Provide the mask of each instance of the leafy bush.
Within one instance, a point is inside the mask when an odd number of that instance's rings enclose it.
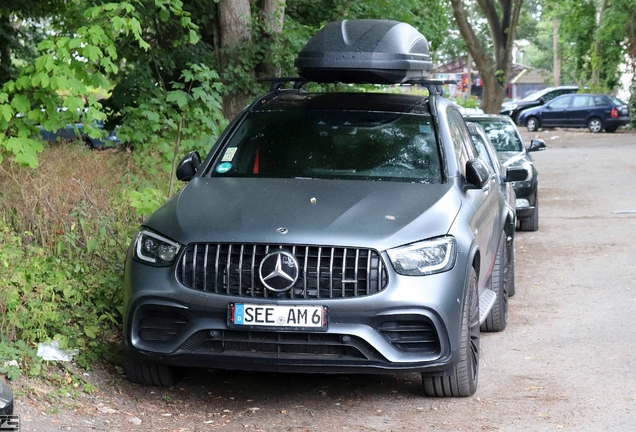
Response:
[[[133,162],[129,152],[92,152],[81,146],[71,145],[46,147],[41,156],[39,169],[34,170],[6,160],[0,165],[0,181],[4,186],[0,193],[0,284],[0,365],[9,360],[19,360],[20,369],[29,374],[37,374],[42,371],[42,361],[35,357],[35,348],[38,342],[58,340],[62,348],[77,348],[81,351],[77,359],[85,367],[108,350],[109,344],[119,340],[121,316],[123,267],[125,253],[133,230],[141,221],[129,203],[126,191],[134,180],[130,173]],[[5,370],[11,377],[15,377],[16,370]]]

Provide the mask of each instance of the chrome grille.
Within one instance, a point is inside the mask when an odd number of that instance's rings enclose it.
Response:
[[[374,294],[384,289],[388,282],[386,267],[378,252],[374,250],[353,248],[305,246],[227,244],[190,244],[185,249],[177,267],[177,279],[185,286],[198,290],[219,294],[258,298],[295,299],[340,298],[358,297]],[[264,257],[270,253],[280,249],[288,251],[295,256],[299,266],[299,278],[291,289],[285,292],[277,293],[266,290],[259,276],[259,266]]]

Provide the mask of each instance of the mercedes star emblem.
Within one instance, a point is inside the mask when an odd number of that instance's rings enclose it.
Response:
[[[290,253],[283,250],[278,250],[265,256],[261,262],[259,269],[259,273],[260,279],[266,288],[274,292],[284,292],[292,288],[298,279],[299,275],[299,269],[297,259]]]

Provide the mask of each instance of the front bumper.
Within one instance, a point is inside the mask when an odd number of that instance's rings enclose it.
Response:
[[[534,212],[535,212],[537,191],[537,183],[533,181],[521,181],[519,182],[514,182],[513,185],[515,191],[517,207],[516,208],[516,214],[518,219],[524,219],[533,216]],[[521,204],[525,201],[526,205]]]
[[[462,304],[466,282],[468,261],[465,255],[459,254],[454,268],[444,273],[421,277],[398,276],[389,266],[389,284],[384,291],[364,297],[309,300],[281,300],[220,295],[186,288],[176,281],[174,268],[150,267],[128,258],[126,267],[124,333],[126,355],[133,359],[179,366],[242,370],[325,373],[384,373],[394,371],[422,371],[444,373],[458,362]],[[228,305],[232,303],[299,305],[320,305],[328,307],[328,326],[326,331],[291,331],[276,329],[245,330],[230,326],[228,322]]]

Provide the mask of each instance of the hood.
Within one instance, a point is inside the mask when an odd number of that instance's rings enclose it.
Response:
[[[183,244],[194,242],[216,242],[329,245],[374,248],[380,250],[447,233],[461,206],[461,201],[451,183],[434,185],[396,182],[300,179],[227,178],[195,178],[178,194],[151,216],[144,225]],[[279,234],[276,230],[283,227],[288,230],[287,234]]]
[[[531,160],[527,153],[518,151],[516,152],[497,152],[497,156],[501,164],[506,168],[511,167],[522,167],[526,163],[531,161]]]
[[[528,101],[516,100],[518,101],[514,101],[504,102],[502,105],[502,109],[503,109],[510,106],[515,105],[519,107],[534,105],[540,105],[540,101]]]

